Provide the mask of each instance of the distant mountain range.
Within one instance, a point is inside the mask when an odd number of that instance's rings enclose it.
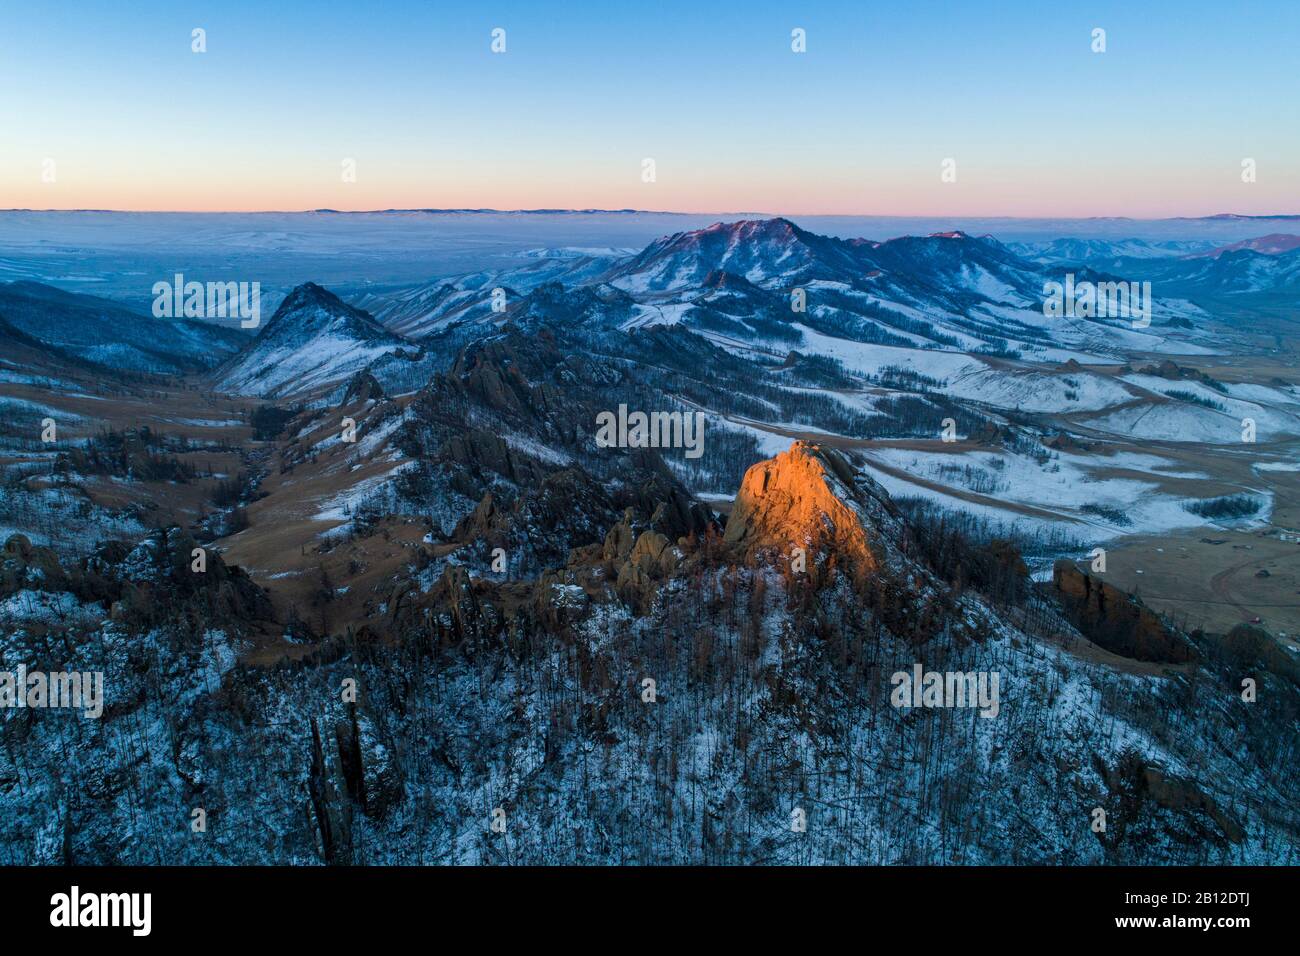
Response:
[[[1257,251],[1252,248],[1221,249],[1211,256],[1192,257],[1173,265],[1159,277],[1162,283],[1188,296],[1238,296],[1246,294],[1292,294],[1300,291],[1300,246],[1287,250],[1272,252]]]
[[[501,287],[512,304],[546,280],[601,290],[607,302],[619,293],[629,307],[627,327],[683,322],[708,336],[763,347],[818,347],[808,332],[867,344],[1004,353],[1011,351],[1064,361],[1069,349],[1160,348],[1161,337],[1101,323],[1056,323],[1041,314],[1045,283],[1062,278],[1049,259],[1031,261],[991,237],[975,238],[958,231],[880,241],[820,236],[782,218],[721,223],[660,238],[635,255],[591,255],[559,258],[409,289],[367,294],[362,303],[390,328],[416,340],[490,315],[489,291]],[[1156,325],[1193,315],[1186,308],[1156,301]]]
[[[1206,252],[1195,254],[1200,256],[1217,257],[1227,252],[1247,250],[1269,255],[1276,255],[1300,248],[1300,235],[1277,233],[1221,246]]]
[[[1128,351],[1195,353],[1212,341],[1195,298],[1281,293],[1300,286],[1300,250],[1282,233],[1222,248],[1191,241],[1060,239],[1045,244],[1008,244],[955,231],[877,241],[823,236],[779,218],[742,220],[666,235],[636,252],[618,248],[565,247],[534,250],[514,255],[515,264],[412,286],[359,291],[350,303],[310,281],[294,289],[254,337],[199,322],[171,322],[142,317],[111,302],[24,281],[0,286],[0,316],[21,332],[85,360],[143,371],[182,372],[214,367],[215,386],[228,393],[286,398],[330,391],[378,362],[387,375],[414,376],[438,363],[431,352],[453,348],[511,322],[569,320],[601,334],[677,324],[724,348],[778,357],[792,351],[831,359],[873,374],[891,365],[931,378],[958,365],[936,356],[968,354],[1043,362],[1114,360]],[[1044,289],[1070,272],[1082,281],[1152,282],[1151,321],[1144,327],[1122,316],[1045,316]]]
[[[1205,250],[1213,246],[1213,240],[1184,240],[1150,241],[1139,239],[1114,240],[1074,238],[1062,238],[1045,242],[1013,243],[1010,248],[1038,262],[1072,261],[1077,262],[1122,260],[1128,258],[1140,259],[1177,257]]]
[[[295,288],[255,337],[197,322],[165,322],[137,315],[111,302],[23,281],[0,287],[0,315],[21,331],[81,357],[134,369],[178,372],[221,365],[214,378],[223,391],[269,397],[297,395],[334,387],[381,358],[417,354],[420,342],[453,332],[463,340],[475,326],[487,330],[541,308],[550,316],[569,307],[577,316],[578,289],[598,304],[599,323],[627,328],[680,323],[714,341],[779,354],[792,349],[840,357],[847,345],[992,354],[1058,361],[1127,349],[1161,350],[1169,336],[1195,341],[1195,310],[1157,298],[1150,330],[1104,317],[1084,322],[1047,318],[1042,307],[1045,283],[1061,279],[1057,258],[1142,252],[1154,262],[1189,250],[1189,244],[1057,240],[1027,259],[1023,248],[955,231],[881,241],[824,237],[781,218],[741,220],[663,236],[638,252],[604,248],[561,248],[519,254],[516,265],[408,287],[360,291],[351,306],[313,282]],[[1237,250],[1212,259],[1180,260],[1184,284],[1235,291],[1271,281],[1266,269],[1240,267],[1239,257],[1261,254]],[[1120,270],[1113,278],[1133,279]]]
[[[1043,242],[1010,243],[1010,247],[1019,254],[1039,262],[1073,261],[1078,262],[1118,261],[1133,259],[1216,257],[1226,252],[1248,250],[1270,255],[1280,254],[1300,247],[1300,236],[1283,233],[1276,233],[1226,244],[1215,244],[1213,240],[1185,240],[1151,241],[1136,238],[1123,240],[1064,238]]]
[[[1123,276],[1136,277],[1151,281],[1165,296],[1210,299],[1227,296],[1290,294],[1300,289],[1300,235],[1275,233],[1227,244],[1218,244],[1208,240],[1152,242],[1139,239],[1113,240],[1065,238],[1049,242],[1012,244],[1012,248],[1043,266],[1089,266]]]

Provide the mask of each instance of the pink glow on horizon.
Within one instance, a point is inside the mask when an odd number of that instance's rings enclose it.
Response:
[[[634,209],[702,214],[739,211],[794,215],[1075,218],[1102,217],[1154,218],[1207,216],[1225,212],[1253,215],[1297,213],[1300,173],[1274,179],[1268,183],[1242,184],[1233,169],[1208,172],[1185,170],[1114,178],[1104,169],[1085,175],[990,175],[965,169],[958,183],[940,183],[937,165],[923,176],[915,170],[890,169],[857,179],[838,171],[780,173],[768,169],[748,177],[729,176],[698,168],[678,172],[661,164],[657,183],[643,184],[631,174],[617,180],[606,170],[585,170],[589,175],[551,169],[517,177],[468,169],[440,170],[426,176],[369,166],[361,159],[357,183],[342,184],[333,168],[321,164],[296,178],[254,177],[246,172],[184,175],[178,171],[166,179],[128,175],[99,180],[69,161],[60,166],[57,183],[41,183],[37,169],[20,177],[10,164],[0,182],[0,208],[218,212],[289,211],[325,208],[352,211],[404,208],[586,209]]]

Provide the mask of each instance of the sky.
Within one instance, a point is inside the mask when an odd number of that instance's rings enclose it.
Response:
[[[1300,2],[929,2],[581,2],[241,2],[0,2],[0,208],[224,211],[417,208],[597,208],[802,215],[1123,216],[1300,213],[1300,101],[1294,63],[1300,40]],[[795,28],[806,31],[806,53],[791,51]],[[505,30],[505,53],[492,52],[492,30]],[[206,52],[192,52],[195,28],[206,30]],[[1092,52],[1096,28],[1105,29],[1105,53]],[[1255,182],[1242,182],[1244,160],[1254,160]]]

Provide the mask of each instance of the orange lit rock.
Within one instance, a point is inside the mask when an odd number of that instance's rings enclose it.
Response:
[[[797,441],[788,451],[751,467],[744,477],[726,527],[725,542],[749,553],[774,548],[786,553],[796,546],[805,548],[810,558],[825,551],[855,564],[860,571],[875,571],[881,564],[859,513],[840,499],[848,496],[852,479],[843,460],[810,443]]]

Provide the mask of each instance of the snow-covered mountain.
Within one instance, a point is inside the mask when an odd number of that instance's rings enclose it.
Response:
[[[416,351],[407,341],[388,331],[366,312],[349,305],[330,292],[311,282],[295,287],[253,341],[215,371],[215,388],[234,394],[279,397],[299,396],[341,383],[385,355],[405,350]]]
[[[629,257],[635,250],[604,248],[561,247],[527,250],[514,256],[520,264],[498,269],[482,270],[465,275],[419,285],[389,290],[367,291],[353,299],[355,305],[369,312],[390,331],[411,339],[419,339],[466,322],[489,322],[500,317],[493,310],[493,291],[501,288],[508,303],[544,284],[557,282],[574,286],[598,280],[617,263]]]
[[[1220,251],[1216,256],[1181,260],[1171,266],[1162,277],[1163,281],[1189,295],[1217,296],[1222,295],[1293,293],[1300,291],[1300,247],[1274,253],[1247,248]]]
[[[779,218],[715,224],[705,229],[679,233],[656,240],[626,264],[613,270],[605,280],[631,294],[672,292],[699,287],[710,274],[724,271],[765,287],[795,284],[819,279],[831,281],[855,281],[871,270],[869,262],[860,254],[873,243],[830,238],[807,232],[788,220]]]
[[[1275,233],[1216,247],[1207,251],[1193,254],[1193,256],[1217,257],[1225,253],[1240,250],[1248,250],[1268,255],[1277,255],[1300,248],[1300,235],[1281,233]]]
[[[846,348],[836,342],[912,350],[982,353],[1051,362],[1111,360],[1129,351],[1195,354],[1206,349],[1205,313],[1186,297],[1219,284],[1231,291],[1243,283],[1230,277],[1184,281],[1184,275],[1205,269],[1204,261],[1179,258],[1211,244],[1202,241],[1062,240],[1049,245],[1051,253],[1026,258],[1027,248],[956,232],[878,240],[833,238],[813,233],[784,218],[742,220],[664,236],[630,257],[608,249],[542,249],[523,267],[474,273],[417,286],[365,294],[355,299],[392,331],[416,340],[458,329],[461,336],[490,333],[503,319],[493,308],[492,291],[499,289],[511,313],[532,291],[551,283],[569,290],[596,289],[606,302],[617,292],[631,304],[626,329],[681,323],[719,341],[777,351],[790,349],[839,356]],[[1066,317],[1044,315],[1045,290],[1075,271],[1079,280],[1132,283],[1153,277],[1150,324],[1134,323],[1124,316]]]
[[[1099,267],[1125,259],[1150,259],[1173,258],[1201,252],[1213,246],[1212,240],[1176,240],[1154,241],[1135,238],[1119,240],[1072,238],[1068,237],[1042,242],[1011,243],[1010,248],[1018,254],[1039,263],[1089,263]]]
[[[30,281],[0,283],[0,318],[24,334],[73,356],[108,367],[143,372],[180,373],[209,368],[238,349],[248,340],[245,334],[200,321],[161,319],[135,312],[115,302]]]
[[[1101,316],[1096,320],[1044,316],[1045,284],[1064,280],[1062,268],[1029,261],[994,239],[953,232],[878,241],[817,236],[784,219],[718,223],[706,229],[666,236],[601,278],[603,282],[631,295],[639,307],[628,327],[683,322],[707,335],[748,345],[824,352],[822,337],[880,346],[1021,355],[1051,362],[1126,349],[1198,351],[1196,344],[1169,343],[1168,319],[1178,319],[1185,329],[1196,310],[1178,302],[1154,301],[1151,328],[1139,331],[1129,322]],[[1088,273],[1086,277],[1104,281],[1110,276]]]

